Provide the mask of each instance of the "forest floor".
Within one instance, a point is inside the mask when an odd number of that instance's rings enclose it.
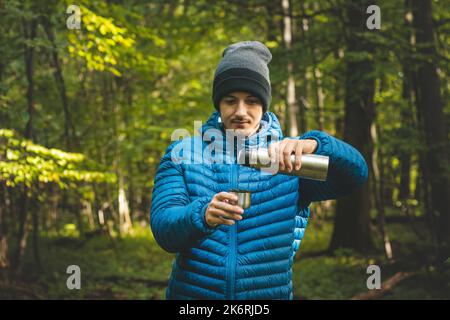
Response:
[[[101,234],[88,239],[81,240],[72,230],[73,226],[67,226],[68,233],[62,236],[44,237],[40,240],[40,254],[43,270],[38,272],[30,246],[25,258],[21,281],[13,281],[0,278],[0,299],[163,299],[174,256],[163,251],[156,243],[148,227],[136,227],[133,234],[113,241]],[[412,276],[399,283],[390,291],[382,296],[381,299],[450,299],[450,267],[446,267],[444,271],[433,268],[429,263],[431,252],[430,246],[427,241],[421,240],[410,225],[405,223],[389,223],[388,227],[396,262],[390,263],[385,259],[382,249],[370,255],[363,256],[350,250],[339,250],[332,255],[327,254],[326,250],[332,234],[332,221],[311,219],[300,249],[296,257],[293,273],[295,299],[349,299],[359,294],[367,292],[367,267],[372,264],[380,265],[382,282],[400,271],[415,272]],[[81,269],[81,290],[69,290],[65,284],[69,275],[65,271],[69,265],[78,265]],[[381,241],[375,237],[375,242]]]

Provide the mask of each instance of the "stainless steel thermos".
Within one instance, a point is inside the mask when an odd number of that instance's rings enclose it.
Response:
[[[294,154],[290,156],[293,169],[290,173],[285,170],[278,170],[278,163],[276,166],[276,172],[277,172],[289,175],[295,175],[304,178],[321,181],[325,181],[327,177],[329,162],[329,157],[320,155],[310,154],[302,154],[301,159],[301,168],[298,170],[295,169],[295,156]],[[270,171],[272,163],[271,165],[268,149],[258,148],[246,150],[241,150],[238,155],[238,163],[265,170]]]

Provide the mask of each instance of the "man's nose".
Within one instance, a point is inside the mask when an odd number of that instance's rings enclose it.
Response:
[[[246,112],[247,110],[245,105],[245,101],[243,100],[239,100],[239,101],[236,112],[235,111],[235,115],[244,116],[245,116],[247,112]]]

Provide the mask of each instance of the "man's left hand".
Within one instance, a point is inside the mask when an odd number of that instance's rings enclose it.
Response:
[[[291,172],[293,168],[290,157],[294,153],[295,155],[295,169],[298,170],[301,168],[301,154],[310,154],[314,153],[317,147],[317,141],[313,139],[294,139],[286,138],[281,141],[276,142],[269,145],[269,155],[272,161],[279,161],[279,170],[285,170]]]

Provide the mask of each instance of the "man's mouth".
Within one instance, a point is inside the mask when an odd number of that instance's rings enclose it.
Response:
[[[235,120],[231,122],[239,125],[241,125],[249,123],[249,121],[238,121]]]
[[[246,127],[248,123],[249,122],[233,122],[234,125],[236,129],[242,129],[246,128]]]

